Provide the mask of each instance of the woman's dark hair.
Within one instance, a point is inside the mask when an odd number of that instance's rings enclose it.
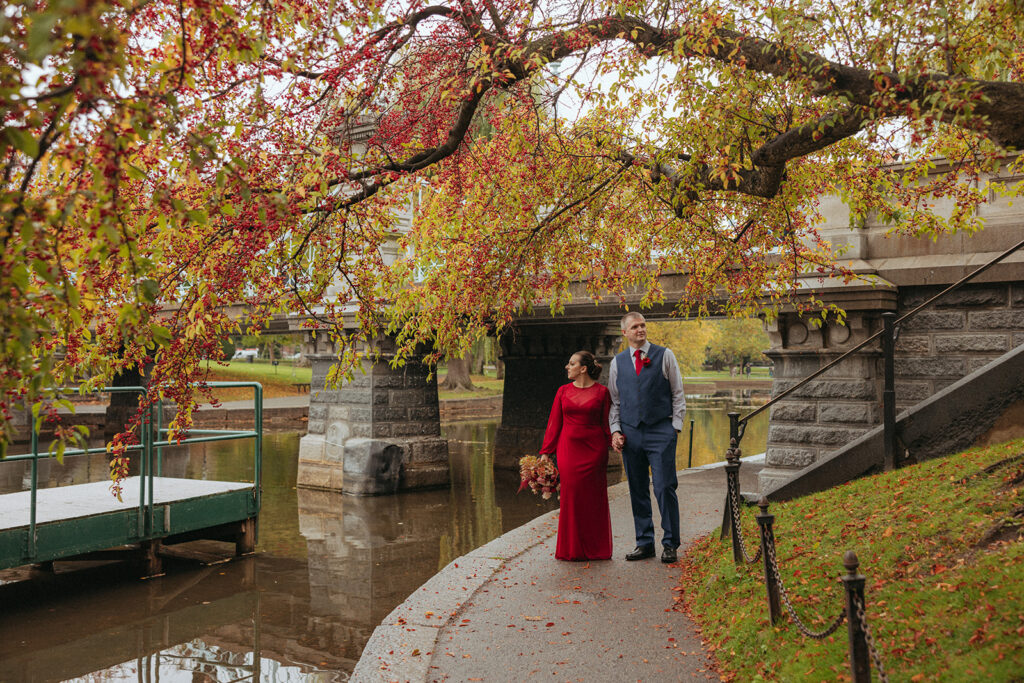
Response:
[[[588,375],[592,379],[597,380],[601,374],[602,366],[596,359],[593,353],[583,350],[574,353],[579,359],[580,365],[584,367]]]

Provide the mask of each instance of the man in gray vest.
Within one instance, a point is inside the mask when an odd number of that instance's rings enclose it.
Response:
[[[636,548],[624,558],[630,562],[655,556],[655,539],[649,486],[652,479],[655,498],[659,508],[663,533],[661,561],[667,563],[676,561],[680,537],[675,454],[678,433],[682,428],[685,409],[684,388],[677,362],[671,349],[651,344],[647,339],[646,321],[640,313],[631,312],[622,317],[621,328],[629,347],[614,357],[609,372],[608,388],[612,397],[609,418],[613,449],[621,453],[628,483],[635,529]]]

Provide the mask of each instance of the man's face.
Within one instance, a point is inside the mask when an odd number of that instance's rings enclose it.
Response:
[[[640,316],[637,316],[628,318],[623,334],[628,344],[633,348],[638,348],[644,344],[646,340],[646,322],[644,318]]]

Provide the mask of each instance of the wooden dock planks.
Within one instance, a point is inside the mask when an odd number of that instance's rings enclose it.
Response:
[[[132,544],[157,542],[165,538],[190,534],[199,539],[207,529],[215,532],[214,538],[222,538],[226,525],[240,523],[243,534],[248,527],[250,537],[247,542],[250,549],[254,535],[254,520],[258,515],[258,503],[253,484],[247,483],[153,477],[152,511],[145,510],[140,520],[140,477],[132,477],[123,481],[123,496],[120,502],[111,494],[109,482],[103,481],[37,490],[36,540],[33,553],[29,544],[30,492],[26,491],[0,495],[0,569],[65,558]]]
[[[95,515],[139,508],[140,477],[131,477],[123,481],[122,501],[118,501],[110,491],[110,481],[103,481],[41,489],[37,490],[37,524],[56,522]],[[245,483],[154,477],[153,504],[159,505],[236,490],[251,489],[252,485]],[[30,491],[0,495],[0,530],[11,529],[28,526],[30,521]]]

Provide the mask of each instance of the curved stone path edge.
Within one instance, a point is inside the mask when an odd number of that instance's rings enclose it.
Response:
[[[409,681],[509,680],[542,672],[587,680],[665,680],[696,681],[719,680],[696,626],[687,614],[672,609],[678,567],[656,561],[626,562],[623,555],[633,548],[634,531],[627,484],[623,481],[608,488],[615,550],[612,560],[582,563],[558,562],[554,558],[558,511],[551,511],[451,562],[398,606],[374,630],[351,677],[360,682]],[[717,464],[678,472],[682,551],[697,538],[717,528],[722,519],[726,475]],[[755,486],[764,456],[744,459],[740,486]]]
[[[353,681],[427,681],[433,652],[445,627],[455,623],[459,620],[467,604],[506,564],[557,533],[558,510],[553,510],[523,525],[452,561],[395,608],[375,629],[367,643],[352,675]]]

